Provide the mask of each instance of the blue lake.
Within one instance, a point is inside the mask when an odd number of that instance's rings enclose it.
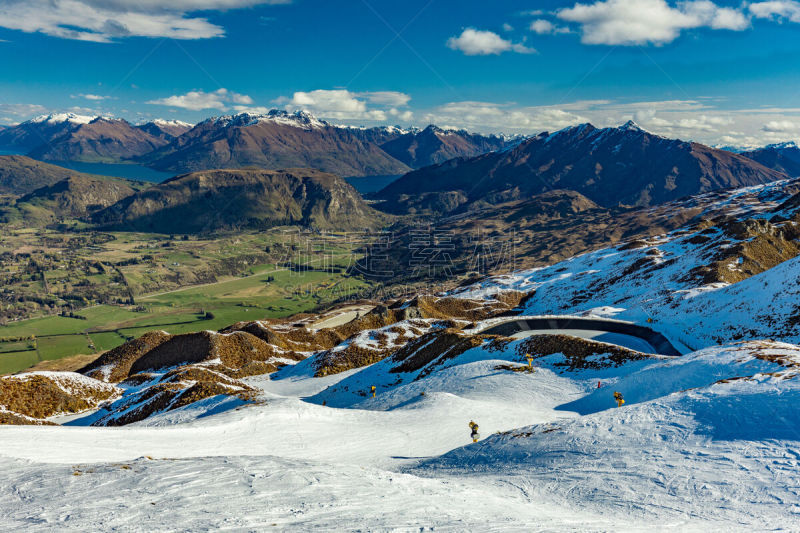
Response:
[[[174,176],[176,173],[157,171],[140,165],[132,164],[121,164],[93,163],[70,161],[66,162],[62,161],[44,161],[48,163],[84,173],[111,176],[141,181],[155,182],[160,183]]]
[[[379,191],[391,183],[395,181],[402,176],[398,175],[381,175],[377,176],[355,177],[344,178],[345,180],[357,190],[361,195]]]
[[[118,177],[140,181],[157,182],[163,182],[176,174],[174,173],[157,171],[141,165],[133,164],[121,164],[93,163],[73,161],[51,161],[45,160],[44,162],[79,172],[100,175]],[[25,155],[25,153],[17,150],[0,149],[0,155]]]

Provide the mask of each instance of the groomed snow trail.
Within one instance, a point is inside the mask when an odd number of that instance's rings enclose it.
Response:
[[[307,364],[283,371],[273,380],[262,377],[249,380],[264,390],[265,404],[242,406],[215,398],[124,428],[56,427],[0,427],[0,507],[0,529],[36,531],[269,530],[420,531],[641,530],[800,529],[799,417],[800,386],[773,357],[800,361],[800,348],[783,343],[753,343],[710,349],[677,358],[638,361],[615,367],[565,372],[560,354],[540,359],[537,373],[510,372],[497,367],[519,364],[518,339],[499,351],[485,343],[443,363],[427,376],[390,373],[390,361],[325,378],[311,378]],[[478,421],[483,441],[471,445],[467,421]],[[629,403],[621,409],[613,408],[612,391],[621,390]],[[378,385],[377,398],[364,397],[371,383]]]

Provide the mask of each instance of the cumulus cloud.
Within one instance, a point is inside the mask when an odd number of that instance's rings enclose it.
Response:
[[[433,109],[425,115],[425,121],[430,123],[445,124],[465,129],[481,131],[521,131],[532,133],[544,130],[560,129],[567,126],[587,121],[585,117],[570,111],[555,107],[544,106],[526,107],[517,107],[511,104],[503,104],[475,101],[461,101],[448,103]]]
[[[784,19],[796,23],[800,23],[800,2],[792,0],[775,0],[771,1],[756,2],[749,5],[748,10],[755,18],[772,18],[780,20]]]
[[[406,106],[412,98],[409,95],[405,93],[394,91],[378,91],[374,92],[365,92],[355,93],[355,97],[363,97],[368,101],[375,104],[383,104],[398,107]]]
[[[71,95],[71,98],[82,98],[87,100],[96,101],[105,100],[110,98],[111,97],[107,96],[92,94],[81,94],[83,93],[75,95]]]
[[[569,28],[555,25],[551,21],[544,19],[537,19],[530,23],[530,30],[541,35],[549,34],[568,33],[570,32]]]
[[[406,106],[412,97],[404,93],[393,91],[354,92],[344,89],[337,89],[331,90],[320,89],[306,92],[294,92],[291,98],[283,97],[277,99],[276,103],[284,105],[288,110],[303,109],[323,118],[346,120],[386,121],[390,116],[406,121],[410,120],[412,116],[411,111],[406,109],[398,109]]]
[[[450,37],[446,43],[449,48],[463,52],[466,55],[497,55],[509,51],[526,54],[535,53],[535,50],[520,43],[513,43],[509,40],[504,39],[494,32],[471,28],[467,28],[457,37]]]
[[[222,27],[209,22],[207,18],[189,15],[192,11],[220,10],[250,7],[255,5],[288,3],[288,0],[175,0],[168,2],[147,0],[0,0],[0,26],[31,33],[37,32],[60,38],[98,42],[110,42],[117,38],[137,36],[144,37],[167,37],[177,39],[204,39],[224,36],[225,31]]]
[[[749,26],[749,18],[741,11],[733,8],[721,7],[708,0],[700,0],[681,2],[673,6],[662,0],[601,0],[591,4],[576,3],[573,7],[559,10],[556,16],[562,20],[579,24],[583,43],[588,44],[624,45],[665,44],[674,41],[683,30],[703,27],[741,31]]]
[[[776,120],[767,122],[762,128],[762,131],[770,133],[797,133],[800,129],[800,124],[786,120]]]
[[[29,118],[36,115],[46,114],[47,110],[44,106],[37,104],[13,103],[0,103],[0,114],[4,123],[14,123],[18,122],[20,118]]]
[[[224,88],[211,92],[205,92],[201,90],[191,91],[182,95],[175,95],[145,102],[149,104],[162,105],[196,111],[206,109],[215,109],[224,110],[228,108],[228,103],[237,104],[252,104],[253,100],[247,95],[236,93]]]

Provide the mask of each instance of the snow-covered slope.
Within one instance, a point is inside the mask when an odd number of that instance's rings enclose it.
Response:
[[[710,349],[621,376],[612,389],[623,391],[629,404],[621,409],[612,408],[610,389],[601,389],[561,408],[599,412],[556,423],[539,424],[492,436],[475,446],[464,447],[425,462],[411,472],[443,477],[502,480],[536,499],[564,501],[569,505],[582,505],[587,512],[624,511],[632,521],[615,527],[630,528],[640,519],[661,527],[721,530],[723,522],[737,530],[796,529],[800,524],[797,489],[798,444],[800,417],[795,407],[800,398],[800,384],[797,379],[798,346],[750,343],[718,349]],[[777,356],[790,361],[789,367],[769,361]],[[716,525],[700,525],[708,519]]]
[[[750,343],[711,349],[681,358],[644,360],[596,369],[564,371],[559,354],[540,359],[535,374],[504,369],[522,367],[519,340],[498,348],[487,341],[426,373],[390,374],[380,364],[319,379],[300,374],[251,379],[249,384],[262,389],[266,403],[222,412],[211,403],[161,417],[124,428],[0,428],[2,527],[19,530],[265,529],[406,530],[413,528],[468,530],[638,530],[651,526],[698,530],[795,528],[799,526],[797,403],[800,399],[795,364],[800,358],[799,347],[779,344]],[[399,379],[380,388],[376,398],[351,393],[387,374]],[[471,419],[479,423],[484,440],[472,445],[467,424]],[[623,391],[628,404],[620,409],[609,407],[614,390]],[[300,400],[318,390],[314,403],[327,395],[327,406]]]
[[[723,342],[744,339],[772,338],[799,343],[798,306],[794,303],[800,271],[800,212],[797,199],[786,192],[790,181],[772,184],[713,194],[718,197],[713,208],[696,216],[694,224],[671,233],[585,254],[547,267],[493,277],[479,284],[461,289],[451,295],[458,297],[479,298],[507,290],[533,292],[522,308],[524,314],[573,314],[612,317],[650,325],[671,339],[695,349]]]

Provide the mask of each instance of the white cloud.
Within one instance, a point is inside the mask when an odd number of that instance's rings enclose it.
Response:
[[[411,111],[398,109],[406,106],[410,100],[410,96],[404,93],[392,91],[354,92],[344,89],[337,89],[331,90],[320,89],[307,92],[295,92],[291,98],[282,97],[276,100],[276,103],[284,105],[288,110],[303,109],[323,118],[343,120],[365,120],[378,122],[387,120],[391,116],[407,121],[412,117]]]
[[[105,100],[110,98],[111,97],[107,96],[92,94],[77,94],[75,95],[71,95],[71,98],[82,98],[88,100],[96,101]]]
[[[410,122],[413,118],[414,115],[412,111],[408,110],[402,111],[395,108],[391,108],[387,111],[389,115],[398,119],[404,122]]]
[[[681,2],[672,7],[664,0],[600,0],[592,4],[576,4],[572,7],[559,10],[556,15],[562,20],[579,24],[581,29],[583,43],[590,44],[623,45],[664,44],[674,41],[683,30],[704,27],[715,29],[742,30],[749,27],[749,20],[742,12],[736,9],[719,6],[708,0],[700,0]]]
[[[450,37],[446,43],[449,48],[463,52],[466,55],[498,55],[505,52],[510,51],[527,54],[536,52],[535,50],[518,43],[514,43],[501,37],[492,31],[477,30],[473,28],[467,28],[457,37]]]
[[[541,35],[546,34],[551,34],[568,33],[570,32],[569,28],[561,26],[556,26],[551,22],[545,19],[538,19],[531,22],[530,26],[530,30],[536,33]]]
[[[269,112],[271,108],[263,106],[234,105],[232,108],[236,113],[261,114],[265,114]]]
[[[748,8],[752,15],[757,18],[766,18],[785,19],[796,23],[800,23],[800,2],[792,0],[771,0],[773,1],[756,2],[749,5]]]
[[[374,92],[365,92],[355,93],[355,97],[362,97],[372,103],[379,104],[383,104],[398,107],[407,105],[411,99],[409,95],[405,93],[394,91],[378,91]]]
[[[234,93],[231,92],[230,95],[233,103],[238,104],[250,105],[254,103],[253,100],[250,96],[242,94]]]
[[[533,133],[544,130],[560,129],[573,124],[587,121],[587,118],[570,111],[550,106],[522,107],[516,107],[510,104],[501,104],[488,102],[470,101],[462,101],[448,103],[433,109],[424,116],[427,123],[445,124],[474,131],[519,131],[527,133]]]
[[[263,4],[289,3],[287,0],[174,0],[167,2],[151,0],[1,0],[0,5],[0,27],[28,32],[38,32],[57,37],[94,42],[109,42],[117,38],[137,36],[144,37],[167,37],[177,39],[203,39],[223,36],[225,32],[222,27],[211,23],[204,17],[192,17],[187,14],[194,11],[235,9]]]
[[[4,115],[3,120],[8,122],[14,119],[23,118],[29,118],[36,115],[46,114],[47,110],[44,106],[37,104],[7,103],[0,103],[0,114]]]
[[[175,95],[146,102],[148,104],[161,105],[196,111],[206,109],[216,109],[223,110],[227,109],[227,103],[242,104],[252,104],[253,100],[249,96],[233,92],[221,87],[219,90],[207,93],[201,90],[191,91],[182,95]]]
[[[507,23],[504,23],[502,26],[503,31],[508,32],[510,32],[514,30],[514,28],[511,24]]]
[[[770,133],[797,133],[800,129],[800,123],[798,123],[786,120],[776,120],[767,122],[762,128],[762,131]]]

